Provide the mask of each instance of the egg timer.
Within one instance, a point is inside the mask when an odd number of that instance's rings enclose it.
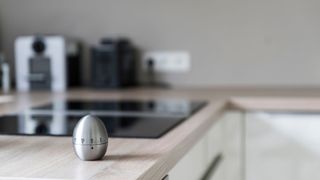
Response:
[[[108,144],[108,136],[107,131],[104,125],[104,124],[99,118],[92,115],[87,115],[82,118],[81,118],[74,129],[73,134],[73,144],[74,150],[77,156],[82,160],[87,161],[98,160],[103,158],[106,152]]]

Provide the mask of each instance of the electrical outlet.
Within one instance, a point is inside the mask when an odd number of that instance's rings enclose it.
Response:
[[[153,66],[153,70],[156,72],[164,73],[169,72],[173,72],[177,73],[188,72],[190,69],[191,60],[190,55],[188,52],[180,51],[166,51],[168,52],[162,51],[156,51],[154,52],[146,52],[143,56],[143,61],[142,65],[144,71],[148,71],[150,70],[150,66]]]

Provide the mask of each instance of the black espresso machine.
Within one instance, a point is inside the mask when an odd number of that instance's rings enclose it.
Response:
[[[101,40],[99,45],[91,48],[91,79],[90,83],[92,87],[97,88],[120,88],[132,86],[136,85],[136,69],[137,55],[137,51],[135,47],[129,40],[124,38],[116,39],[105,38]]]

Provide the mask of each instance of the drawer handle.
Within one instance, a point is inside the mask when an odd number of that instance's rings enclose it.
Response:
[[[207,169],[205,173],[201,179],[202,180],[206,180],[210,179],[210,178],[218,167],[221,162],[223,158],[223,157],[222,153],[219,153],[214,159],[211,163]]]

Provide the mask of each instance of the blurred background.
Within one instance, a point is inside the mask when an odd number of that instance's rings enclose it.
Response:
[[[320,39],[318,35],[320,31],[319,10],[320,2],[313,0],[246,0],[242,1],[230,0],[205,0],[201,1],[185,0],[167,0],[161,1],[133,0],[66,0],[62,1],[42,0],[0,0],[0,47],[11,67],[12,78],[14,81],[15,71],[14,43],[17,37],[39,34],[53,34],[75,39],[81,42],[83,59],[81,70],[83,74],[82,79],[86,85],[90,80],[90,73],[91,61],[90,48],[100,42],[102,38],[117,38],[124,37],[130,39],[139,50],[142,55],[149,52],[166,53],[173,53],[181,52],[186,53],[189,59],[182,69],[168,68],[154,72],[159,80],[163,83],[173,86],[201,87],[208,86],[273,87],[297,87],[304,86],[319,87],[320,83],[320,50]],[[139,79],[143,79],[144,75],[138,69]],[[140,64],[142,58],[137,58]]]

